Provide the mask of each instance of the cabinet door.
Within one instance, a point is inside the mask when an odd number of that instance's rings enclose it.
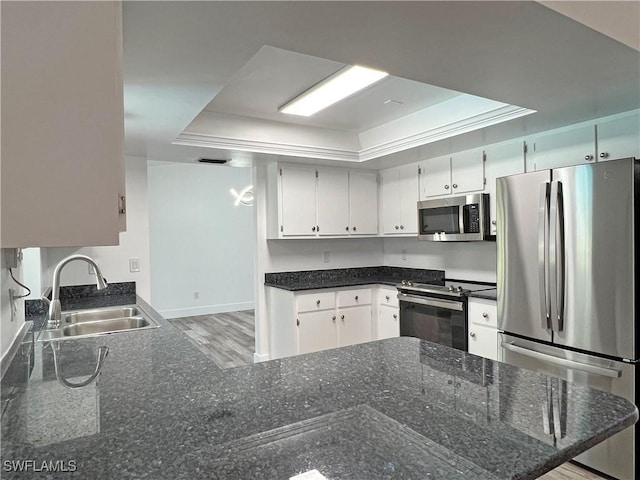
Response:
[[[454,154],[451,158],[451,191],[454,195],[469,192],[482,190],[484,187],[484,168],[483,151],[480,149],[475,149]]]
[[[346,308],[338,310],[339,325],[338,346],[345,346],[372,341],[372,318],[370,305],[365,305],[356,307]]]
[[[314,352],[337,347],[337,327],[334,310],[324,310],[324,311],[301,313],[298,314],[298,354]]]
[[[597,124],[598,161],[612,160],[629,157],[640,157],[640,113],[636,112],[632,115]]]
[[[498,333],[496,328],[473,324],[469,328],[469,340],[468,349],[469,353],[494,360],[498,360]]]
[[[319,235],[324,236],[346,235],[348,233],[346,228],[349,224],[349,215],[348,211],[349,203],[349,175],[347,169],[318,167],[317,192],[318,197],[317,210]]]
[[[378,233],[378,193],[377,172],[361,172],[351,171],[349,174],[349,215],[350,219],[349,224],[351,235],[374,235]]]
[[[400,213],[401,209],[400,192],[400,170],[396,168],[395,168],[380,171],[380,198],[382,214],[381,213],[382,225],[382,234],[395,234],[400,232]]]
[[[497,221],[496,206],[496,179],[500,177],[524,173],[525,166],[524,145],[522,141],[517,142],[490,146],[485,150],[486,161],[485,166],[486,181],[485,190],[489,195],[490,207],[490,218],[491,222],[490,233],[495,236],[497,228],[496,225]]]
[[[281,165],[281,188],[280,197],[281,219],[281,232],[283,236],[315,236],[317,227],[316,214],[316,169],[313,167],[293,165]]]
[[[120,218],[118,200],[124,193],[124,117],[121,57],[121,3],[117,2],[2,2],[2,146],[0,219],[2,236],[0,242],[2,247],[115,245],[119,244]]]
[[[587,125],[567,130],[546,134],[536,137],[533,142],[533,152],[527,158],[526,171],[536,171],[593,162],[595,158],[595,125]]]
[[[377,339],[381,339],[397,337],[399,336],[399,308],[385,305],[381,305],[379,308],[379,312],[377,324]]]
[[[421,162],[421,173],[419,177],[420,201],[430,197],[446,195],[451,193],[451,156],[446,156],[429,159]]]
[[[419,177],[418,172],[419,168],[417,164],[401,166],[398,171],[399,175],[400,227],[400,233],[411,234],[418,234],[418,223],[417,204],[419,197]]]

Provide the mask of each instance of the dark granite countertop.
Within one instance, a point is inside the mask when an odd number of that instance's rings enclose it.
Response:
[[[265,273],[265,285],[282,289],[293,291],[328,288],[333,288],[374,284],[397,285],[403,280],[411,280],[417,283],[428,283],[440,285],[444,285],[444,271],[440,270],[420,269],[384,266],[365,267],[337,269]]]
[[[497,289],[493,289],[489,290],[484,290],[476,291],[469,293],[469,297],[473,297],[478,298],[492,300],[497,301]]]
[[[67,389],[57,382],[52,366],[51,347],[36,342],[35,365],[28,382],[15,380],[3,402],[2,431],[2,478],[183,479],[286,479],[315,468],[329,479],[531,479],[547,471],[637,421],[637,407],[622,398],[409,337],[395,338],[221,371],[165,320],[153,313],[162,327],[157,329],[60,342],[60,370],[67,379],[83,378],[93,370],[99,345],[111,349],[97,382],[78,389]],[[563,399],[557,409],[566,428],[562,439],[543,433],[542,407],[548,399]],[[72,472],[11,472],[5,467],[18,460],[33,460],[38,469],[49,460]]]

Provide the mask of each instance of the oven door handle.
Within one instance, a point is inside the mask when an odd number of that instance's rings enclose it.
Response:
[[[464,304],[461,302],[452,301],[443,299],[430,298],[426,298],[421,296],[413,295],[403,293],[399,293],[397,297],[400,301],[404,301],[412,303],[437,307],[450,310],[460,311],[464,311]]]

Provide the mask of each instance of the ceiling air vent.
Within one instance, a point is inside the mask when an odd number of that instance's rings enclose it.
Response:
[[[225,164],[229,161],[225,159],[213,159],[205,158],[202,158],[198,159],[199,164],[200,163],[215,164]]]

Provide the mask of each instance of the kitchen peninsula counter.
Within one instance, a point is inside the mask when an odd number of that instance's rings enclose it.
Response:
[[[329,479],[391,479],[402,478],[478,479],[535,478],[638,420],[637,407],[620,397],[581,387],[414,338],[396,338],[220,371],[176,329],[155,313],[161,328],[60,342],[61,372],[68,378],[83,378],[93,370],[99,345],[111,349],[97,382],[76,390],[63,387],[56,379],[49,346],[35,344],[35,365],[28,381],[12,385],[11,396],[3,401],[2,432],[2,478],[34,478],[265,479],[285,479],[315,469]],[[39,466],[46,461],[74,462],[74,472],[7,472],[7,461],[31,459]],[[558,410],[564,430],[560,439],[544,433],[542,405],[561,397]]]

